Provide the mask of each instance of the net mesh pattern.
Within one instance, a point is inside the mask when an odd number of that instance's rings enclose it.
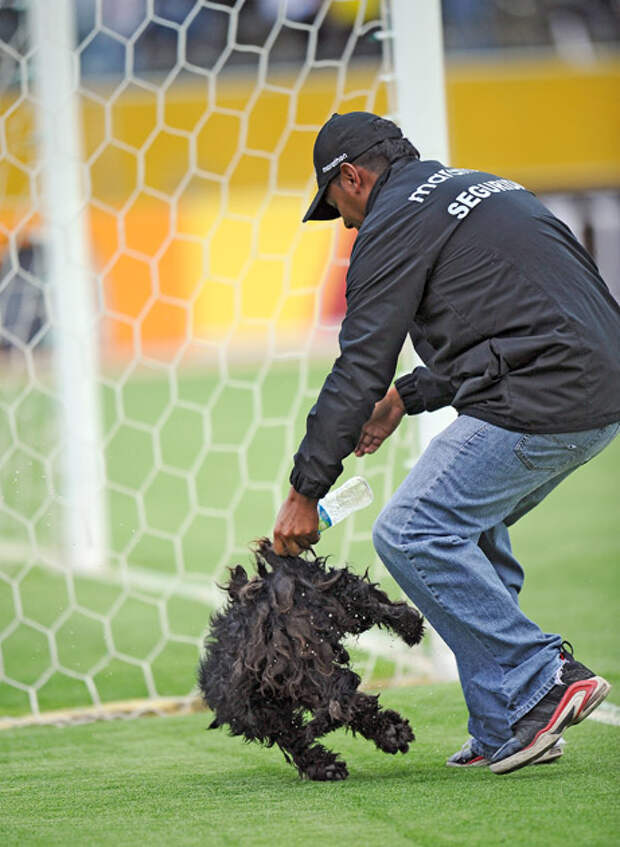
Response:
[[[55,365],[59,335],[67,326],[50,283],[42,175],[41,146],[37,110],[42,108],[34,82],[37,56],[28,3],[8,3],[0,9],[0,182],[6,200],[0,221],[0,713],[10,716],[138,698],[191,695],[200,641],[230,564],[250,562],[249,543],[269,533],[288,484],[291,458],[304,429],[305,417],[336,354],[350,236],[339,223],[299,224],[314,191],[311,154],[314,135],[332,112],[363,109],[390,114],[390,63],[383,2],[137,2],[95,1],[73,5],[72,93],[78,109],[79,171],[90,261],[84,275],[93,309],[88,331],[95,340],[98,362],[93,374],[101,417],[101,439],[92,448],[103,472],[103,546],[97,568],[70,567],[64,528],[66,511],[79,506],[68,499],[63,458],[73,434],[61,414],[67,391]],[[408,424],[368,460],[347,459],[343,478],[363,472],[375,492],[374,504],[324,535],[318,552],[366,569],[393,594],[399,593],[375,558],[369,534],[374,516],[411,464],[416,433]],[[396,680],[432,672],[423,648],[415,655],[387,636],[369,634],[353,644],[354,661],[366,680]]]

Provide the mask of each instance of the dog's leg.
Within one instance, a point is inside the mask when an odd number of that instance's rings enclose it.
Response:
[[[328,708],[315,710],[313,719],[308,722],[304,728],[305,737],[308,744],[328,733],[340,728],[343,724],[343,720],[336,718],[329,713],[329,706]]]
[[[347,778],[348,770],[344,761],[338,758],[338,754],[325,748],[320,744],[316,744],[298,751],[292,751],[291,755],[301,776],[311,780],[322,781],[339,781]]]
[[[410,742],[414,740],[414,735],[408,720],[393,710],[387,709],[382,709],[379,705],[377,696],[368,695],[358,692],[351,705],[351,718],[349,722],[351,729],[358,732],[366,738],[374,741],[377,747],[381,750],[388,753],[407,752]]]
[[[368,695],[357,690],[361,678],[348,669],[340,669],[332,677],[325,694],[327,705],[323,708],[314,712],[314,719],[305,726],[307,742],[311,743],[314,739],[342,725],[347,726],[375,743],[378,748],[387,753],[407,752],[409,743],[415,739],[409,721],[395,711],[381,708],[378,701],[378,696]]]
[[[277,710],[270,710],[268,723],[264,721],[262,726],[269,726],[269,733],[262,736],[261,740],[269,746],[277,745],[282,751],[287,762],[294,764],[302,778],[323,781],[336,781],[345,779],[348,775],[346,763],[338,758],[337,754],[315,743],[316,738],[341,724],[329,717],[328,713],[321,712],[320,717],[305,724],[298,711],[281,703]]]
[[[393,603],[384,592],[371,583],[350,572],[346,572],[335,587],[338,598],[350,617],[348,630],[354,633],[365,631],[375,624],[388,627],[411,647],[420,642],[424,631],[424,619],[414,608],[403,602]]]
[[[392,603],[388,599],[388,603],[381,603],[380,608],[382,616],[376,623],[386,626],[402,639],[409,646],[414,646],[420,642],[424,633],[424,619],[415,609],[405,603]]]
[[[313,719],[302,727],[294,727],[291,719],[284,719],[283,731],[277,736],[277,742],[287,758],[291,760],[297,767],[301,776],[316,780],[340,780],[346,778],[348,774],[346,763],[339,759],[337,754],[316,743],[316,739],[344,725],[349,725],[354,711],[353,704],[358,696],[357,689],[361,678],[348,668],[334,668],[334,672],[325,682],[323,706],[313,708]]]
[[[318,781],[337,781],[346,779],[348,772],[345,762],[338,758],[338,754],[328,750],[320,744],[313,744],[310,738],[315,734],[312,730],[308,733],[309,724],[301,734],[294,738],[281,735],[274,739],[282,751],[287,761],[291,762],[296,766],[301,777]],[[318,725],[315,729],[319,729]]]

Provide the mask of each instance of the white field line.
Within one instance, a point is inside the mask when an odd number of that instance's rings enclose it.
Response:
[[[0,543],[0,565],[3,561],[8,562],[26,562],[35,561],[54,566],[59,560],[59,557],[54,551],[44,548],[33,547],[27,544],[3,540]]]
[[[161,597],[178,596],[202,602],[213,609],[221,605],[225,598],[225,594],[212,579],[206,580],[197,580],[182,574],[174,576],[154,573],[145,568],[133,567],[129,567],[121,569],[108,568],[98,573],[96,577],[105,583],[145,590]]]
[[[586,719],[613,726],[620,726],[620,706],[612,703],[608,703],[604,702]]]
[[[145,568],[136,567],[116,568],[107,567],[96,571],[74,571],[75,576],[90,580],[126,587],[145,590],[166,597],[173,595],[201,601],[214,608],[222,603],[225,596],[212,579],[195,579],[184,574],[168,575],[155,573]],[[3,542],[0,546],[0,566],[3,561],[14,561],[31,562],[61,573],[67,573],[67,569],[59,554],[55,550],[41,548],[33,549],[26,545]]]

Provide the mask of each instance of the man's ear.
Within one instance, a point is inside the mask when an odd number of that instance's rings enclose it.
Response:
[[[358,191],[361,186],[362,179],[360,172],[353,164],[345,162],[340,165],[340,185],[348,191]]]

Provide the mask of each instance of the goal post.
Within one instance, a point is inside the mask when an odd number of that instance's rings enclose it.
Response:
[[[440,0],[392,0],[390,28],[393,42],[393,56],[396,110],[396,117],[403,131],[421,151],[424,159],[436,159],[446,164],[450,164],[450,153],[446,101],[443,38]],[[432,438],[455,418],[451,406],[432,413],[422,413],[418,419],[421,446],[425,447]]]
[[[86,216],[88,201],[82,151],[81,124],[77,99],[78,78],[75,48],[75,4],[70,0],[31,0],[29,11],[34,68],[36,126],[40,166],[43,261],[47,271],[52,303],[53,347],[59,404],[62,464],[61,505],[64,525],[62,555],[67,566],[74,570],[101,570],[105,565],[107,535],[99,392],[99,318],[94,308],[93,278],[87,232]]]
[[[440,0],[391,0],[391,26],[397,119],[403,131],[421,151],[423,158],[438,160],[449,165],[450,157],[445,87],[444,54]],[[434,436],[443,430],[455,417],[454,409],[448,407],[431,413],[425,412],[418,416],[419,446],[423,451]],[[431,637],[434,673],[438,679],[455,680],[458,676],[453,653],[435,632],[431,631]]]

